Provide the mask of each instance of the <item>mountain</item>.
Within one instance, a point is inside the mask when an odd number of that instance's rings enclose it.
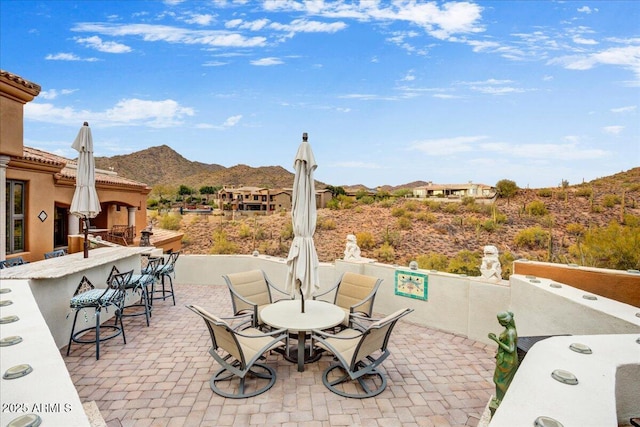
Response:
[[[162,145],[125,155],[110,157],[95,157],[96,168],[107,170],[114,170],[118,175],[144,183],[152,187],[158,184],[172,186],[184,185],[198,189],[204,185],[217,186],[249,186],[273,188],[282,188],[293,187],[294,174],[279,166],[252,167],[241,164],[229,168],[216,164],[207,164],[188,160],[166,145]],[[325,183],[316,181],[316,188],[325,188]]]
[[[194,162],[186,159],[165,144],[129,154],[110,157],[95,157],[96,167],[105,170],[114,170],[118,175],[144,183],[150,186],[158,184],[177,185],[183,184],[186,176],[204,173],[213,173],[226,167],[216,164],[207,164],[199,162]]]

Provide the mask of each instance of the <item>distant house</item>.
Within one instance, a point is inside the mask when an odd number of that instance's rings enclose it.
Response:
[[[483,198],[493,198],[496,194],[495,188],[487,185],[470,182],[466,184],[434,184],[430,182],[425,186],[417,187],[413,189],[413,197],[420,198],[437,198],[460,199],[464,197]]]
[[[70,235],[81,234],[80,219],[68,213],[74,193],[77,161],[23,145],[23,107],[40,93],[40,86],[11,73],[0,69],[0,256],[0,260],[21,256],[28,261],[44,259],[44,253],[60,248],[68,248]],[[115,225],[129,227],[136,236],[146,225],[146,199],[151,189],[145,184],[124,178],[111,171],[96,169],[96,188],[102,211],[91,223],[92,228],[109,230]],[[83,123],[78,122],[78,131]]]
[[[290,210],[292,206],[292,188],[271,189],[260,187],[242,186],[238,187],[228,186],[224,186],[216,195],[218,204],[221,209],[234,211],[271,213],[282,210]],[[327,190],[316,190],[316,207],[321,208],[326,207],[327,201],[331,199],[331,192]]]

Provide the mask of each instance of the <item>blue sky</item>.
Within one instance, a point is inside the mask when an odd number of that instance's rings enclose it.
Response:
[[[512,179],[521,187],[557,186],[563,179],[575,184],[640,166],[640,1],[475,1],[463,2],[391,1],[168,1],[0,1],[0,67],[43,86],[40,96],[25,106],[24,144],[73,158],[72,143],[83,121],[90,122],[97,156],[121,155],[165,144],[190,160],[224,165],[282,166],[293,172],[293,159],[303,132],[308,132],[318,165],[315,178],[331,185],[397,185],[419,180],[447,183],[477,182],[492,185],[501,179]]]

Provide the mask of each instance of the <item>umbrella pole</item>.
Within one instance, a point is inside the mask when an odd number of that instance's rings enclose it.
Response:
[[[88,236],[88,226],[89,221],[87,217],[84,217],[84,258],[88,258],[89,245]]]
[[[299,289],[301,297],[301,313],[305,313],[304,295],[302,290],[300,285],[299,288]],[[298,284],[301,285],[301,283]]]

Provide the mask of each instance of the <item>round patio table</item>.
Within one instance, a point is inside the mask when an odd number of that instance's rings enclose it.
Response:
[[[307,332],[316,329],[326,329],[338,325],[343,321],[345,314],[341,308],[328,302],[312,300],[305,300],[304,304],[305,308],[305,313],[301,312],[301,300],[284,300],[269,305],[263,309],[260,314],[262,321],[268,325],[277,328],[282,328],[286,329],[291,333],[298,333],[297,363],[299,372],[304,372],[304,366],[305,342]]]

